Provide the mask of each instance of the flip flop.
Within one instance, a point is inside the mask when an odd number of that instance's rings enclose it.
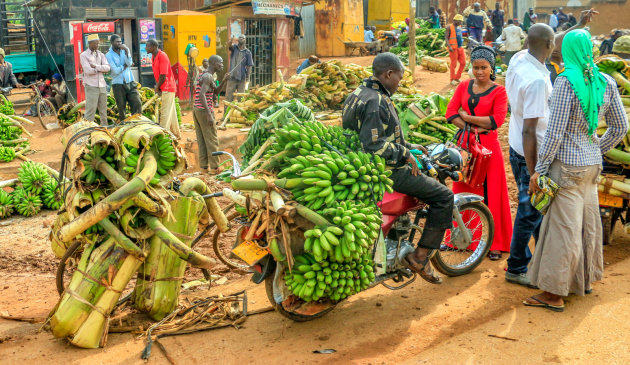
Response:
[[[488,256],[490,260],[495,261],[500,260],[502,258],[502,254],[500,253],[489,253]]]
[[[564,304],[560,306],[550,304],[542,301],[539,299],[533,296],[529,298],[539,303],[529,303],[527,300],[523,301],[524,306],[539,307],[551,310],[557,312],[563,312],[565,308]]]
[[[435,275],[429,263],[429,257],[418,263],[415,259],[409,257],[413,256],[413,252],[406,255],[403,259],[403,264],[410,270],[418,274],[426,281],[432,284],[441,284],[442,280],[440,276]]]

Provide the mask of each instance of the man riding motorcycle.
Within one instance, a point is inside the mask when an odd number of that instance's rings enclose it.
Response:
[[[426,153],[424,146],[407,143],[404,139],[396,110],[390,98],[396,91],[404,75],[404,66],[398,57],[391,53],[381,53],[373,60],[373,76],[364,80],[361,86],[348,96],[344,104],[343,115],[343,127],[356,131],[359,135],[364,150],[369,153],[377,154],[387,161],[387,168],[392,170],[393,189],[398,192],[412,196],[428,204],[429,208],[424,230],[416,249],[405,257],[404,262],[409,269],[417,273],[425,280],[434,284],[439,284],[443,281],[432,269],[429,262],[429,251],[440,248],[446,229],[452,228],[452,217],[454,201],[452,191],[434,179],[420,173],[416,160],[411,154],[410,149],[418,149]]]

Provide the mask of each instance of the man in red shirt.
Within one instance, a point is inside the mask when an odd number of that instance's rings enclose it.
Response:
[[[175,80],[167,54],[158,48],[158,42],[154,39],[149,39],[146,44],[146,52],[152,54],[152,65],[154,76],[156,81],[155,92],[161,96],[161,106],[159,122],[160,126],[167,130],[170,130],[178,139],[180,135],[175,104],[175,97],[176,87]]]

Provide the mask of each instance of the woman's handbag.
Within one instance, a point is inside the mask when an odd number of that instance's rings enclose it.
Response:
[[[477,127],[474,127],[474,138],[471,140],[471,128],[470,124],[466,123],[465,128],[458,131],[455,137],[457,146],[468,152],[464,168],[462,172],[464,177],[464,183],[468,184],[471,188],[478,188],[483,187],[490,165],[490,158],[492,154],[492,151],[480,144],[478,131]]]

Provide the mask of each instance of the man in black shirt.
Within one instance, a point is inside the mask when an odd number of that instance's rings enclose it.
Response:
[[[420,172],[417,163],[409,150],[417,148],[426,152],[423,146],[411,144],[405,141],[397,114],[390,97],[397,89],[404,73],[404,66],[398,57],[391,53],[382,53],[375,57],[373,64],[373,77],[364,80],[362,85],[349,95],[344,104],[343,115],[343,127],[354,130],[359,134],[362,145],[366,152],[376,154],[386,160],[387,168],[392,170],[393,190],[418,198],[430,206],[423,234],[414,253],[410,253],[405,259],[407,266],[428,282],[436,284],[441,283],[441,278],[432,271],[429,262],[429,255],[431,250],[440,248],[446,229],[452,228],[453,193],[445,186]]]
[[[616,40],[623,35],[623,32],[619,30],[616,30],[613,35],[609,38],[605,40],[604,40],[600,46],[600,55],[604,55],[608,54],[613,53],[612,49]]]

